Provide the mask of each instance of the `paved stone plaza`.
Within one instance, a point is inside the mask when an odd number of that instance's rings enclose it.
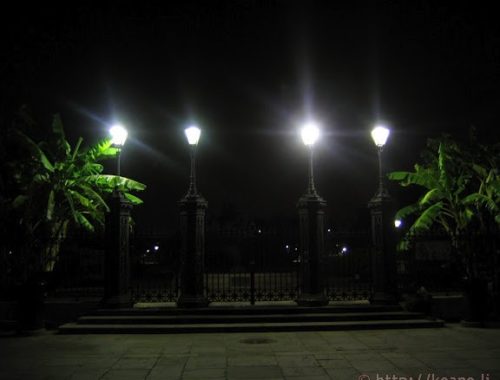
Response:
[[[280,333],[244,333],[161,335],[58,335],[52,332],[46,332],[33,336],[20,337],[0,336],[0,379],[165,379],[282,379],[301,380],[346,379],[375,380],[389,376],[405,377],[422,375],[421,380],[442,380],[441,377],[471,377],[475,380],[500,380],[500,329],[465,328],[458,325],[448,325],[444,328],[400,330],[348,331]]]

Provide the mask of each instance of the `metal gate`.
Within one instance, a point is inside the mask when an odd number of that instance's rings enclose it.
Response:
[[[356,300],[368,299],[372,291],[372,272],[370,235],[368,231],[336,231],[328,230],[326,236],[325,252],[322,261],[322,267],[323,271],[322,276],[325,292],[329,300],[333,301]]]
[[[180,270],[179,239],[178,235],[174,234],[140,233],[142,234],[135,234],[130,243],[130,260],[131,292],[133,302],[141,302],[145,303],[156,302],[175,302],[179,294],[179,276]]]
[[[300,287],[298,272],[298,246],[294,235],[285,229],[278,230],[251,225],[246,228],[220,228],[209,232],[207,236],[207,250],[205,256],[205,286],[207,298],[211,301],[249,301],[252,305],[257,301],[271,301],[292,300],[296,298]]]
[[[297,299],[300,292],[300,272],[301,258],[296,228],[260,227],[254,224],[243,227],[214,227],[207,229],[204,271],[204,281],[205,295],[210,302],[249,302],[253,304],[258,301],[284,301]],[[131,243],[131,275],[133,302],[175,302],[179,296],[180,268],[179,237],[175,235],[141,234],[134,237]],[[330,300],[351,300],[368,298],[371,291],[371,274],[369,233],[364,232],[350,233],[341,233],[330,231],[326,234],[325,253],[322,257],[322,280],[325,293]]]

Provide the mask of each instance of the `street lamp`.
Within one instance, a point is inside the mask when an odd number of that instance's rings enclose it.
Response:
[[[313,164],[313,148],[316,141],[318,140],[320,133],[319,129],[315,123],[311,122],[305,124],[301,130],[301,137],[304,143],[309,149],[309,159],[308,179],[308,184],[307,195],[317,195],[314,183]]]
[[[382,125],[378,125],[371,131],[371,135],[374,142],[377,147],[378,154],[379,170],[379,185],[376,197],[389,197],[387,190],[384,185],[383,173],[382,162],[382,154],[383,148],[390,134],[390,130]]]
[[[121,149],[125,143],[128,135],[127,130],[123,126],[119,124],[115,124],[110,128],[109,132],[111,136],[111,141],[113,146],[117,148],[117,175],[120,176],[120,159]]]
[[[300,252],[301,262],[299,270],[300,274],[300,293],[296,301],[299,306],[323,306],[329,303],[324,293],[322,276],[321,272],[322,258],[324,251],[324,217],[326,205],[326,201],[318,195],[314,185],[313,162],[313,148],[320,135],[320,131],[316,124],[312,122],[307,122],[300,131],[303,142],[309,149],[308,187],[305,194],[300,197],[297,205],[299,216],[300,242]]]
[[[370,208],[373,252],[372,257],[372,294],[369,300],[373,303],[389,304],[397,302],[396,269],[395,250],[394,221],[393,217],[394,213],[393,207],[394,205],[384,184],[382,158],[382,152],[385,145],[390,134],[390,130],[382,125],[377,125],[371,132],[372,138],[377,148],[379,165],[379,179],[378,190],[367,206]]]
[[[204,282],[205,225],[205,215],[208,204],[206,200],[198,193],[196,185],[196,170],[195,162],[196,150],[201,134],[201,129],[194,125],[192,125],[184,130],[185,135],[190,148],[191,165],[190,170],[190,182],[187,194],[179,201],[180,213],[180,228],[181,242],[180,253],[181,259],[179,295],[177,302],[177,306],[182,307],[207,307],[209,302],[205,295]]]
[[[129,241],[130,217],[132,209],[132,205],[127,200],[116,185],[109,203],[110,211],[106,214],[105,229],[107,245],[106,254],[104,297],[102,303],[106,308],[132,307],[132,300],[130,290],[130,252]],[[117,175],[120,176],[120,156],[121,150],[127,138],[128,132],[122,125],[116,124],[109,129],[112,144],[117,150]]]
[[[186,196],[194,197],[198,195],[196,185],[196,174],[195,161],[196,151],[197,145],[200,139],[201,131],[198,127],[193,125],[185,129],[185,133],[188,143],[190,146],[191,167],[190,168],[190,182],[188,191]]]

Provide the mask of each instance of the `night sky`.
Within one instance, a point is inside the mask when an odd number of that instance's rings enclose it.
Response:
[[[3,12],[1,62],[2,100],[2,123],[8,123],[14,110],[22,103],[29,104],[43,125],[56,112],[61,113],[69,137],[74,141],[80,135],[89,143],[105,136],[110,124],[117,120],[129,129],[129,138],[122,154],[122,174],[149,185],[142,197],[146,202],[135,211],[137,225],[159,229],[176,226],[178,219],[177,202],[188,189],[189,153],[182,129],[194,122],[203,129],[198,152],[198,187],[209,202],[210,214],[237,213],[253,218],[294,217],[295,203],[307,185],[307,152],[298,135],[300,124],[310,119],[316,120],[323,131],[315,151],[317,190],[328,202],[328,214],[336,226],[347,227],[362,215],[377,186],[377,155],[369,133],[375,122],[385,122],[392,130],[384,155],[387,170],[410,169],[428,138],[446,131],[462,137],[473,124],[485,141],[497,141],[500,115],[500,25],[492,7],[465,1],[443,6],[433,1],[341,2],[231,1],[152,5],[118,3],[97,9],[82,2],[72,8],[59,6],[36,9],[21,3],[18,8]],[[400,189],[390,188],[401,204],[405,199]]]

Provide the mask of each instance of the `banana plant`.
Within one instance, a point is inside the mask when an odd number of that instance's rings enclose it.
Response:
[[[101,162],[116,156],[118,152],[108,138],[90,147],[82,147],[83,141],[80,137],[73,147],[66,138],[60,116],[55,114],[52,124],[53,140],[49,141],[36,142],[21,131],[16,130],[15,135],[21,149],[27,153],[24,160],[17,160],[11,164],[18,194],[12,199],[12,208],[18,211],[18,222],[26,232],[28,236],[35,237],[42,241],[41,258],[41,265],[44,271],[52,271],[57,260],[61,243],[67,236],[68,230],[71,226],[80,227],[90,232],[103,227],[105,214],[109,209],[105,199],[115,191],[120,191],[127,200],[133,204],[139,204],[143,201],[131,192],[144,190],[146,185],[125,177],[103,174],[104,167]]]
[[[440,226],[450,238],[452,246],[457,253],[461,255],[462,263],[469,276],[473,276],[472,249],[464,246],[464,236],[485,226],[485,220],[492,217],[496,222],[495,229],[500,225],[499,208],[500,192],[496,155],[482,156],[478,155],[479,146],[467,149],[449,138],[443,138],[439,140],[430,140],[424,156],[425,160],[424,164],[415,164],[413,172],[403,171],[397,171],[389,174],[389,179],[396,181],[403,187],[416,186],[422,189],[422,194],[418,201],[399,210],[395,217],[399,219],[406,219],[413,215],[414,220],[398,247],[401,251],[409,249],[411,239],[413,235],[428,231],[436,225]]]

